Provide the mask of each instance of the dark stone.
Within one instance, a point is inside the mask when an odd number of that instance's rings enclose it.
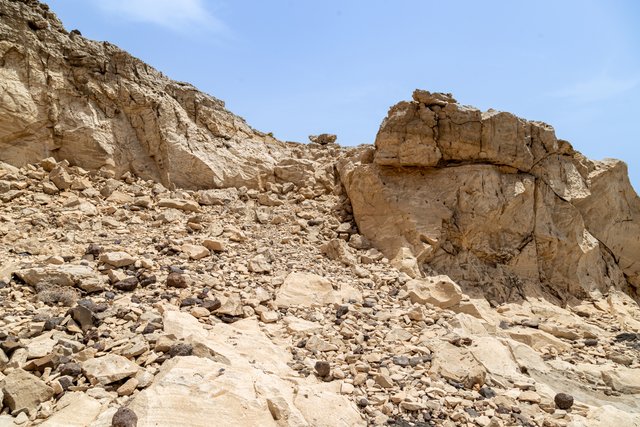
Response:
[[[8,355],[17,349],[23,347],[23,346],[15,337],[9,336],[6,340],[1,343],[0,344],[0,348]]]
[[[363,408],[367,406],[368,404],[368,400],[365,398],[360,398],[357,403],[359,407]]]
[[[479,393],[481,396],[487,399],[489,399],[495,397],[496,395],[495,391],[490,388],[491,387],[483,386],[484,387],[480,388]]]
[[[470,416],[474,418],[479,416],[479,413],[473,408],[469,408],[471,407],[463,409],[470,415]]]
[[[343,305],[339,307],[336,312],[336,318],[340,318],[347,314],[349,310],[349,306],[345,305]]]
[[[203,300],[201,305],[205,308],[212,312],[220,308],[221,306],[221,301],[216,298],[212,299],[205,299]]]
[[[330,375],[331,367],[329,362],[325,361],[317,361],[315,365],[315,369],[317,373],[320,377],[327,377]]]
[[[45,331],[49,331],[54,329],[58,326],[60,325],[64,318],[62,317],[51,317],[45,321],[44,328]]]
[[[59,368],[61,375],[73,377],[75,377],[79,376],[82,372],[82,370],[80,364],[72,362],[64,364]]]
[[[365,299],[363,303],[363,307],[368,308],[372,308],[375,306],[376,302],[375,300],[371,299]]]
[[[151,275],[149,276],[145,276],[141,277],[139,284],[141,287],[145,287],[155,283],[157,282],[157,279],[155,275]]]
[[[81,36],[82,35],[80,31],[81,30],[75,29],[74,29],[70,31],[70,34],[75,35]]]
[[[188,297],[188,298],[183,299],[180,304],[180,307],[185,307],[197,305],[199,305],[203,302],[200,299],[192,297]]]
[[[567,410],[571,408],[574,402],[574,398],[570,395],[565,393],[559,393],[555,395],[554,400],[555,404],[557,408],[563,410]]]
[[[148,323],[145,327],[142,332],[144,334],[149,334],[154,332],[155,330],[160,329],[161,329],[161,326],[154,325],[153,323]]]
[[[23,367],[24,370],[29,371],[34,371],[43,372],[45,368],[54,368],[57,358],[57,357],[52,354],[50,354],[43,357],[29,360]]]
[[[392,360],[394,364],[399,366],[404,367],[408,366],[410,363],[410,361],[408,357],[406,356],[394,356],[392,359]]]
[[[110,291],[106,291],[104,297],[109,300],[113,300],[115,297],[115,293]]]
[[[613,339],[617,342],[634,341],[639,339],[640,335],[638,334],[628,332],[624,332],[618,335]]]
[[[167,278],[166,283],[167,287],[182,288],[187,288],[187,281],[185,276],[181,274],[177,273],[170,273]]]
[[[58,381],[64,390],[66,390],[73,385],[73,380],[71,377],[67,376],[62,376],[58,378]]]
[[[170,266],[169,268],[169,272],[172,273],[183,274],[184,272],[185,271],[181,268],[177,266]]]
[[[85,252],[86,255],[92,255],[95,257],[99,256],[101,252],[102,254],[103,249],[99,245],[92,243],[87,248]]]
[[[226,315],[227,314],[219,316],[220,320],[224,322],[225,323],[230,324],[234,323],[242,318],[243,317],[238,316],[234,316]]]
[[[500,320],[499,327],[502,329],[507,329],[511,327],[510,323],[506,321],[502,320],[501,322]]]
[[[117,282],[112,286],[117,289],[123,291],[129,292],[135,290],[138,285],[138,279],[135,277],[127,277],[127,278]]]
[[[83,331],[87,331],[94,326],[94,317],[92,311],[86,307],[81,305],[77,305],[77,306],[71,309],[70,313],[72,317],[80,326]]]
[[[589,339],[585,339],[584,342],[585,346],[591,346],[589,347],[596,346],[597,346],[599,340],[591,338]]]
[[[137,416],[131,409],[124,407],[120,407],[113,416],[112,421],[112,427],[137,427],[138,420]]]
[[[183,343],[176,343],[171,346],[168,352],[168,353],[171,357],[184,356],[188,356],[192,354],[193,350],[193,348],[191,344]]]

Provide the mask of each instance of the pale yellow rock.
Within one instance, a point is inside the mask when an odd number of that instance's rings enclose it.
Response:
[[[68,405],[54,413],[51,417],[44,421],[41,425],[47,427],[84,427],[90,425],[97,417],[101,411],[102,405],[99,401],[90,397],[83,393],[73,393],[73,398]]]
[[[182,252],[188,255],[190,259],[198,260],[206,257],[210,255],[209,250],[205,246],[189,244],[183,244],[181,247]]]
[[[219,240],[210,239],[206,239],[202,241],[202,245],[208,249],[209,250],[215,252],[222,252],[226,250],[226,248],[224,242]]]
[[[277,292],[275,302],[279,307],[297,306],[310,306],[316,304],[323,304],[336,303],[340,302],[329,280],[317,275],[309,273],[290,273],[285,280]]]
[[[364,147],[353,151],[338,162],[340,178],[349,196],[359,231],[387,256],[398,269],[417,278],[424,265],[440,273],[446,274],[463,287],[480,286],[487,297],[502,302],[516,295],[536,295],[551,286],[555,298],[583,297],[612,288],[623,289],[630,284],[636,286],[640,262],[637,236],[640,225],[640,202],[628,181],[624,164],[614,161],[592,162],[575,152],[567,142],[557,140],[551,127],[543,123],[526,121],[511,114],[490,110],[484,113],[458,104],[448,95],[416,91],[412,102],[402,102],[391,108],[377,135],[375,149]],[[614,219],[606,213],[614,206]]]
[[[40,403],[50,399],[53,395],[53,389],[43,381],[37,377],[21,369],[14,369],[5,377],[0,382],[0,387],[3,391],[5,404],[13,411],[26,411],[30,414],[35,414],[37,407]]]
[[[640,369],[632,369],[624,367],[620,367],[610,370],[606,370],[602,372],[602,377],[605,383],[613,389],[624,394],[640,394]]]
[[[121,267],[130,265],[136,263],[136,258],[132,256],[126,252],[122,251],[118,251],[114,252],[107,252],[100,255],[99,260],[104,263],[111,265],[115,267]]]
[[[450,278],[444,275],[434,276],[423,279],[418,279],[410,280],[405,286],[412,303],[429,304],[442,308],[449,308],[459,303],[462,298],[462,292],[457,284],[453,282]]]
[[[96,358],[90,359],[82,363],[82,368],[83,372],[92,383],[106,385],[134,375],[140,370],[139,366],[124,357],[114,354],[109,354]]]

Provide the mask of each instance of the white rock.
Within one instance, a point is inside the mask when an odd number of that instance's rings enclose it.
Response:
[[[93,384],[99,383],[105,385],[134,375],[140,370],[139,366],[122,356],[114,354],[109,354],[96,358],[90,359],[82,363],[82,371]]]

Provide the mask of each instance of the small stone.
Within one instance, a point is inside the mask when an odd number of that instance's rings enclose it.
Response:
[[[528,390],[524,391],[519,395],[518,400],[520,401],[534,403],[540,403],[541,399],[540,395],[534,391]]]
[[[79,376],[82,372],[82,369],[79,363],[71,362],[63,365],[59,368],[60,372],[61,375],[75,377]]]
[[[137,427],[138,417],[130,408],[122,407],[117,410],[112,419],[111,427]]]
[[[375,377],[375,383],[379,385],[384,388],[392,388],[394,385],[393,379],[390,376],[386,375],[380,374]]]
[[[344,382],[341,384],[341,388],[340,390],[341,394],[351,394],[354,392],[355,388],[352,384]]]
[[[204,258],[210,255],[210,252],[205,246],[189,244],[185,244],[181,246],[181,251],[189,256],[190,259],[197,260]]]
[[[122,251],[116,252],[110,252],[101,254],[99,258],[100,262],[110,265],[114,267],[122,267],[134,264],[136,261],[136,259],[126,252]]]
[[[490,399],[496,396],[496,394],[494,390],[489,387],[485,386],[484,386],[480,388],[479,393],[481,396],[487,399]]]
[[[193,347],[191,344],[183,343],[176,343],[171,346],[168,352],[168,353],[171,357],[184,356],[188,356],[192,354],[193,352]]]
[[[341,305],[336,311],[336,318],[341,318],[347,314],[349,310],[349,306],[347,305]]]
[[[82,369],[86,377],[94,384],[100,383],[106,385],[134,375],[140,370],[139,366],[122,356],[114,354],[107,354],[107,355],[87,360],[82,365]]]
[[[202,318],[207,317],[210,315],[210,311],[207,309],[203,307],[193,307],[190,311],[191,315],[197,318]]]
[[[202,302],[202,307],[207,309],[208,311],[212,312],[218,309],[222,306],[222,304],[220,300],[216,298],[212,299],[207,299]]]
[[[322,377],[328,377],[330,374],[331,369],[330,364],[328,361],[317,361],[315,364],[315,369],[319,376]]]
[[[127,396],[131,395],[135,391],[138,386],[138,380],[135,378],[130,378],[122,385],[117,389],[117,392],[119,396]]]
[[[167,278],[166,280],[166,284],[168,287],[179,288],[187,288],[187,285],[188,286],[186,277],[182,274],[176,273],[170,273]]]
[[[222,252],[226,250],[225,245],[223,241],[210,239],[206,239],[202,241],[202,245],[208,249],[209,250],[215,252]]]
[[[77,305],[77,306],[70,310],[72,318],[79,324],[83,331],[87,332],[86,331],[93,327],[93,312],[89,309],[81,305]]]
[[[401,408],[408,411],[417,411],[425,408],[423,407],[425,406],[417,402],[405,401],[400,404]]]
[[[113,287],[119,290],[128,292],[132,291],[136,289],[139,283],[138,279],[135,277],[129,277],[127,278],[114,283]]]
[[[271,323],[276,322],[279,318],[279,314],[275,311],[269,310],[265,310],[260,313],[260,318],[262,322],[267,323]]]
[[[555,395],[554,400],[555,404],[557,408],[563,410],[567,410],[571,408],[573,406],[574,400],[573,396],[570,395],[566,393],[559,393]]]
[[[21,369],[16,369],[12,371],[2,380],[0,388],[4,393],[4,403],[13,411],[26,411],[30,414],[34,414],[39,404],[51,398],[54,392],[52,388],[47,385],[39,378]]]
[[[399,366],[400,366],[404,367],[409,365],[410,363],[409,358],[406,356],[394,356],[392,359],[393,363]]]

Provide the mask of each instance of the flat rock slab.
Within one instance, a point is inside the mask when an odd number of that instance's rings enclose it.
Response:
[[[59,266],[41,267],[24,269],[15,271],[16,275],[27,284],[34,286],[42,282],[54,285],[67,286],[73,286],[85,278],[90,278],[95,276],[94,270],[88,266],[78,265],[61,265]]]
[[[73,393],[73,398],[69,404],[54,414],[40,425],[44,427],[82,427],[90,425],[96,418],[100,414],[102,407],[101,403],[83,393]]]
[[[339,303],[350,300],[362,300],[362,296],[355,288],[343,284],[339,290],[335,290],[329,280],[315,274],[294,272],[289,274],[280,288],[277,293],[275,302],[277,306],[281,307],[300,306],[311,306],[315,304],[325,305],[326,304]]]
[[[122,356],[114,354],[109,354],[104,356],[88,360],[82,363],[82,370],[87,377],[93,384],[98,383],[105,385],[134,375],[140,370],[139,366]]]

